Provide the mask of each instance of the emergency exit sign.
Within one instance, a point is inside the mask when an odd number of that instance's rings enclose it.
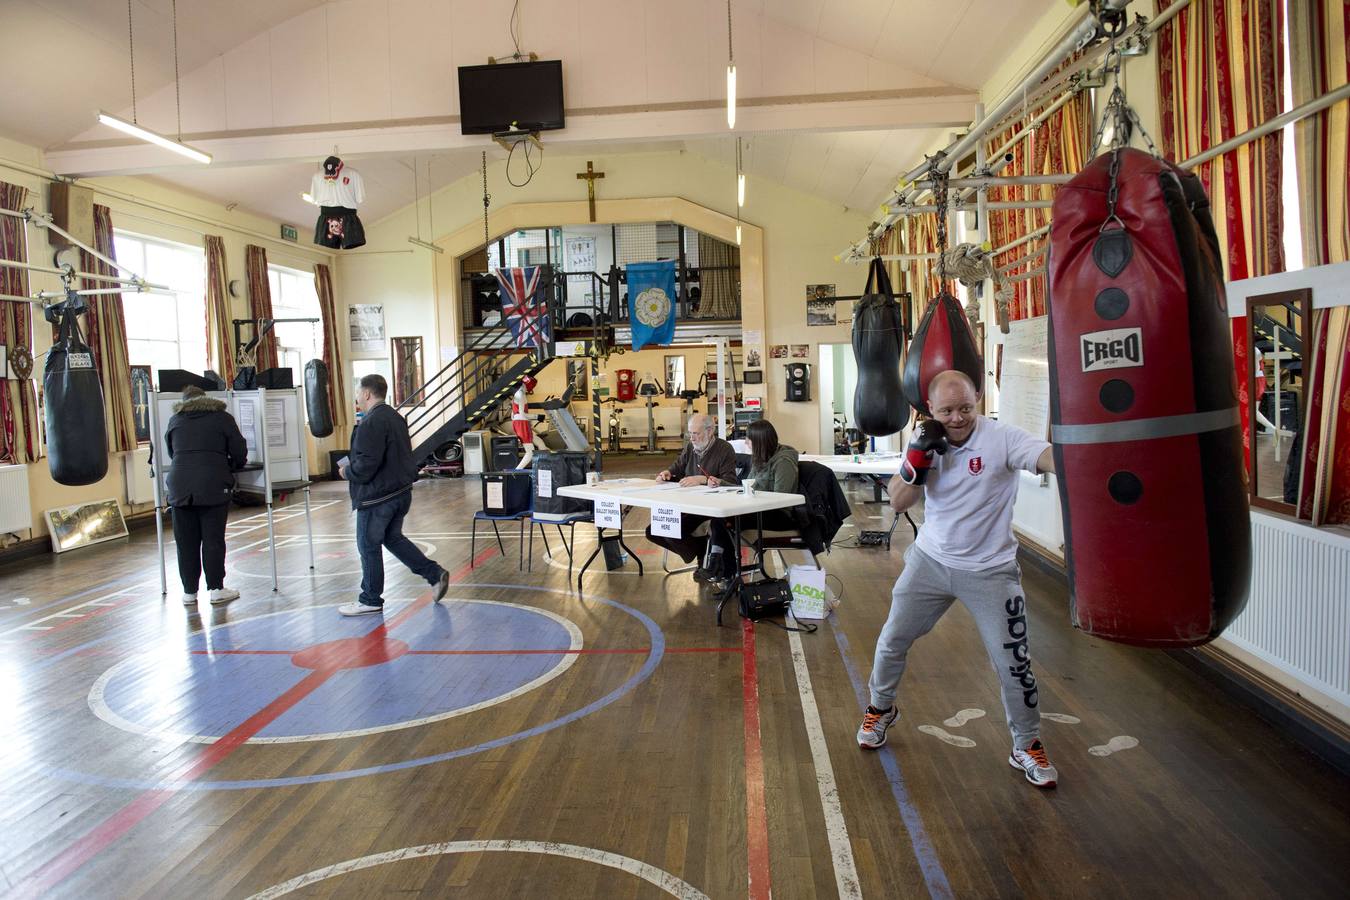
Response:
[[[282,239],[293,242],[298,242],[298,231],[296,227],[291,225],[281,224],[280,231]]]

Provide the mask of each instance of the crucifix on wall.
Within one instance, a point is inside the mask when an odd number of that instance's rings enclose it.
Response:
[[[605,177],[605,173],[593,171],[593,161],[587,161],[587,170],[583,173],[577,173],[576,178],[587,180],[588,186],[589,216],[589,222],[596,222],[595,195],[595,180]]]

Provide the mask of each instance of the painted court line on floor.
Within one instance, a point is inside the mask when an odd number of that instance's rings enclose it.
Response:
[[[17,897],[39,897],[54,888],[168,801],[176,793],[171,789],[153,789],[145,792],[75,842],[19,885]],[[338,670],[334,669],[317,669],[234,729],[163,779],[166,783],[192,781],[224,760],[247,741],[322,685]],[[427,591],[422,597],[410,604],[390,621],[381,622],[360,640],[383,641],[388,631],[419,610],[431,604],[431,592]],[[475,559],[450,575],[452,581],[458,580],[481,560]],[[497,551],[489,547],[480,555],[484,561]]]
[[[742,622],[743,680],[743,703],[747,821],[748,893],[750,900],[768,900],[771,896],[767,817],[765,798],[764,769],[760,722],[754,623],[746,618]]]
[[[821,802],[839,898],[862,898],[862,893],[832,766],[801,640],[798,632],[790,631],[788,635],[793,664]]]
[[[874,752],[879,759],[888,781],[930,897],[948,900],[954,896],[944,869],[923,823],[922,817],[909,795],[898,760],[890,746],[884,746]],[[840,651],[840,656],[855,692],[860,712],[869,704],[869,698],[865,682],[854,665],[848,640],[836,620],[829,623]]]

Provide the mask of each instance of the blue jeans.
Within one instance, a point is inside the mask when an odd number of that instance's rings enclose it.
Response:
[[[443,571],[440,565],[427,557],[402,533],[402,524],[411,506],[412,496],[410,491],[383,503],[369,508],[358,509],[356,527],[357,541],[362,567],[360,603],[372,606],[383,606],[384,573],[382,547],[387,549],[404,565],[433,585],[438,582]]]

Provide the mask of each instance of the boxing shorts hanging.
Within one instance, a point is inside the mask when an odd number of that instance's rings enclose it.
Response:
[[[1084,632],[1114,641],[1152,647],[1192,647],[1216,638],[1245,607],[1250,577],[1250,530],[1235,371],[1221,257],[1207,198],[1197,177],[1142,151],[1126,148],[1099,156],[1059,191],[1053,207],[1049,265],[1049,351],[1052,437],[1062,504],[1072,623]]]
[[[905,333],[902,310],[895,300],[884,262],[878,257],[871,261],[868,279],[862,297],[855,303],[852,331],[852,344],[857,370],[857,382],[853,404],[854,423],[865,435],[884,436],[900,432],[908,422],[911,410],[900,388],[900,370],[905,348]]]
[[[314,239],[314,244],[334,249],[352,249],[362,246],[366,243],[363,226],[355,209],[344,207],[323,206],[316,223]]]
[[[925,415],[932,416],[928,406],[928,388],[932,378],[942,371],[955,370],[965,373],[975,385],[977,391],[982,391],[983,366],[982,357],[973,333],[959,302],[945,289],[931,301],[910,344],[902,378],[903,391],[910,404]]]

